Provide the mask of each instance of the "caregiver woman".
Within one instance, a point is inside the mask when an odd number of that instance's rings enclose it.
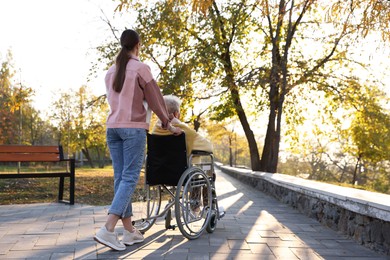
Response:
[[[173,127],[170,123],[167,110],[161,92],[152,75],[149,66],[139,61],[140,38],[137,32],[133,30],[125,30],[122,34],[120,40],[122,48],[117,56],[115,64],[108,71],[105,78],[107,98],[110,108],[110,112],[107,119],[107,142],[112,160],[114,172],[114,190],[115,194],[108,212],[108,217],[104,226],[96,233],[94,240],[115,250],[125,250],[127,245],[143,242],[145,237],[133,227],[131,219],[132,213],[131,197],[138,181],[143,162],[146,139],[146,133],[149,128],[147,106],[156,114],[163,124],[164,128],[176,135],[181,134],[181,129]],[[114,229],[120,218],[124,228],[122,241],[120,241]]]

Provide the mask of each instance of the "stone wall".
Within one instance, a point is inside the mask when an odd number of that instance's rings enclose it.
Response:
[[[350,188],[341,187],[334,185],[324,184],[287,175],[253,172],[249,170],[239,169],[217,165],[222,171],[263,192],[271,195],[283,202],[290,205],[306,215],[317,220],[324,225],[341,232],[349,237],[370,248],[383,254],[390,255],[390,196],[382,194],[372,194],[362,191],[351,192]],[[354,197],[344,194],[352,194]],[[384,203],[380,202],[385,199]],[[368,200],[361,199],[368,198]]]

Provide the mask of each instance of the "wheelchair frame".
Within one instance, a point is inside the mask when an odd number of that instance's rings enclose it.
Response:
[[[177,186],[173,186],[162,184],[149,185],[146,180],[147,178],[147,167],[145,167],[145,180],[143,184],[143,189],[139,189],[134,192],[132,199],[134,226],[143,233],[150,229],[158,218],[165,217],[165,229],[174,229],[178,227],[182,234],[189,239],[195,239],[202,235],[205,230],[209,233],[213,233],[216,229],[217,223],[224,215],[224,212],[219,212],[218,201],[215,189],[214,157],[212,153],[201,151],[193,151],[190,155],[187,163],[188,167],[182,174],[178,182]],[[162,195],[167,194],[169,198],[166,202],[165,208],[161,210],[162,202]],[[176,224],[171,224],[174,214]],[[194,158],[198,158],[199,162],[195,162]],[[147,157],[145,165],[149,164]]]

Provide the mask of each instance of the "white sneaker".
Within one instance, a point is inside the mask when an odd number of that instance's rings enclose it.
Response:
[[[123,243],[118,240],[118,237],[116,232],[109,232],[104,225],[96,234],[94,237],[94,240],[100,243],[113,249],[118,251],[122,251],[126,249],[126,247]]]
[[[130,232],[125,229],[124,230],[123,234],[122,243],[126,245],[132,245],[136,243],[140,243],[144,241],[144,238],[140,231],[134,228],[133,232]]]

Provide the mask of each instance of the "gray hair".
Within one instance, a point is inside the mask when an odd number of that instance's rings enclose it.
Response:
[[[177,96],[171,95],[166,95],[163,97],[169,114],[170,113],[180,112],[180,109],[181,101]]]

